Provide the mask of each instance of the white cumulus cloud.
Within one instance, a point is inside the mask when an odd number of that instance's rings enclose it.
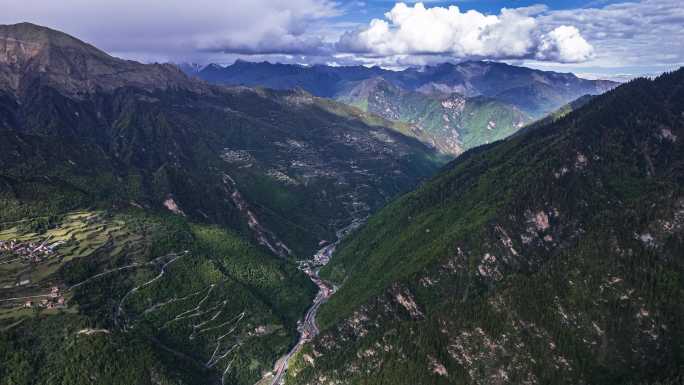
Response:
[[[549,60],[567,63],[582,62],[586,61],[592,57],[593,53],[593,47],[581,36],[579,31],[576,27],[563,25],[556,28],[547,34],[542,36],[541,43],[538,47],[535,58],[541,60]]]
[[[117,56],[144,61],[188,61],[230,63],[237,57],[297,63],[318,63],[335,62],[347,65],[364,64],[399,68],[469,59],[488,59],[549,69],[590,73],[617,72],[627,74],[656,73],[684,66],[684,8],[681,0],[652,0],[596,1],[580,8],[555,9],[557,2],[541,0],[547,4],[521,8],[507,9],[491,14],[465,8],[478,6],[472,1],[452,1],[463,6],[442,6],[446,1],[404,1],[410,5],[392,2],[341,0],[0,0],[0,25],[27,21],[62,30]],[[387,13],[371,19],[370,15],[380,8]]]
[[[373,19],[367,26],[345,33],[337,44],[337,50],[373,56],[412,55],[448,55],[459,58],[516,59],[531,58],[564,62],[581,62],[589,59],[593,53],[593,48],[582,36],[577,28],[565,25],[546,31],[535,15],[547,9],[541,6],[513,9],[502,9],[498,15],[487,15],[474,10],[463,12],[456,6],[442,7],[426,7],[422,2],[411,6],[404,3],[398,3],[386,14],[384,19]]]

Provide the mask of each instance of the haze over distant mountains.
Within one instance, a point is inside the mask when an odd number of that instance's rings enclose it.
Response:
[[[585,94],[599,94],[615,86],[615,82],[603,80],[590,80],[579,78],[573,74],[538,70],[495,62],[481,61],[470,61],[457,64],[447,63],[419,68],[409,68],[402,71],[395,71],[374,67],[355,66],[351,67],[336,67],[321,65],[306,66],[264,62],[256,63],[239,60],[232,65],[222,66],[211,64],[200,69],[186,64],[181,66],[187,73],[213,83],[233,85],[260,86],[277,89],[287,89],[299,87],[317,96],[333,98],[340,96],[353,83],[379,77],[403,89],[428,94],[439,93],[443,94],[458,93],[466,97],[484,96],[507,101],[526,112],[538,115],[549,113],[564,104]],[[525,98],[519,99],[527,91]]]
[[[532,120],[540,118],[581,96],[600,94],[618,84],[611,81],[582,79],[572,74],[543,71],[494,62],[470,61],[457,64],[446,63],[438,65],[395,71],[374,67],[334,67],[322,65],[306,66],[263,62],[255,63],[239,60],[229,66],[209,65],[202,68],[195,65],[180,65],[186,73],[215,84],[260,86],[277,89],[301,88],[315,95],[339,100],[392,120],[409,124],[407,132],[444,152],[457,155],[470,148],[504,138]]]

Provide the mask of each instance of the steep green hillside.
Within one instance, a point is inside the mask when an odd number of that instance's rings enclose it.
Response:
[[[3,287],[0,291],[0,351],[2,384],[88,384],[94,381],[107,384],[192,383],[219,382],[253,384],[294,341],[296,322],[314,294],[314,286],[291,264],[262,252],[232,233],[215,227],[188,225],[185,220],[169,215],[160,217],[147,215],[141,209],[123,213],[80,211],[52,217],[44,228],[36,228],[37,222],[3,223],[0,235],[0,275]],[[47,245],[50,251],[22,255],[20,245]],[[14,250],[2,248],[10,242],[18,243]]]
[[[367,225],[345,241],[321,274],[343,286],[320,311],[318,321],[324,332],[298,355],[288,376],[289,384],[323,384],[331,381],[342,384],[579,384],[676,383],[684,371],[684,231],[684,69],[651,81],[640,78],[599,97],[551,124],[504,141],[466,152],[429,183],[393,202],[368,221]]]
[[[398,121],[409,125],[407,133],[447,154],[458,155],[471,148],[505,138],[515,132],[532,119],[512,105],[503,103],[486,97],[475,97],[467,98],[455,93],[441,94],[426,94],[404,90],[381,78],[373,78],[356,84],[349,90],[337,94],[336,99],[392,121]]]
[[[162,209],[165,202],[173,202],[180,212],[196,220],[225,224],[252,234],[256,240],[285,254],[310,255],[320,240],[334,236],[334,230],[355,216],[361,217],[383,205],[390,197],[409,188],[435,171],[439,164],[439,158],[427,147],[390,129],[367,125],[355,117],[342,115],[317,99],[302,93],[259,91],[244,89],[222,89],[211,95],[192,94],[182,91],[146,91],[125,88],[79,100],[65,97],[50,88],[36,87],[17,99],[4,98],[0,103],[6,112],[1,154],[2,178],[9,187],[4,193],[20,194],[24,185],[32,189],[57,181],[75,191],[79,201],[58,199],[52,190],[34,198],[40,205],[79,205],[115,201]],[[26,215],[23,209],[5,208],[3,218],[18,210],[14,216]],[[255,214],[259,227],[249,224],[247,210]],[[275,245],[281,241],[292,253]]]
[[[540,119],[532,123],[527,125],[515,133],[517,135],[521,135],[537,128],[550,126],[553,123],[570,113],[582,107],[591,101],[594,97],[594,95],[584,95],[564,105],[555,111]]]
[[[434,150],[383,125],[386,121],[332,101],[318,99],[304,92],[219,87],[192,80],[171,65],[147,65],[118,59],[61,32],[25,23],[0,27],[0,358],[0,384],[255,384],[297,340],[296,323],[311,303],[317,287],[297,268],[296,259],[310,257],[322,241],[333,241],[337,229],[372,212],[435,172],[443,160]]]
[[[339,227],[384,205],[392,196],[407,191],[437,170],[442,161],[434,151],[416,140],[379,125],[386,122],[356,116],[354,111],[299,91],[279,91],[217,87],[189,79],[172,67],[142,64],[116,59],[63,33],[28,24],[0,27],[0,39],[7,39],[0,64],[0,88],[1,181],[1,192],[8,200],[30,198],[37,204],[21,208],[5,200],[2,216],[11,219],[25,215],[39,215],[38,208],[60,210],[99,204],[135,205],[152,208],[167,208],[196,221],[224,224],[250,237],[278,254],[306,256],[315,251],[320,240],[330,240]],[[69,198],[58,199],[54,184],[69,189]]]

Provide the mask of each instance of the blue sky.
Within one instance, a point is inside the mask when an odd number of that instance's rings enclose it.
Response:
[[[585,38],[594,48],[592,59],[573,63],[561,63],[551,60],[540,61],[534,60],[498,58],[493,59],[545,69],[575,72],[587,77],[614,78],[620,80],[628,79],[636,75],[652,75],[684,65],[684,47],[679,40],[684,37],[684,15],[682,6],[670,1],[606,0],[558,0],[554,1],[524,0],[458,0],[456,1],[422,1],[426,8],[457,6],[463,12],[474,10],[487,15],[498,15],[503,7],[511,9],[544,5],[547,9],[546,13],[551,15],[555,12],[576,13],[584,10],[580,23],[567,23],[579,28],[580,32],[587,32],[583,25],[591,25],[591,30],[596,36]],[[374,18],[383,19],[386,12],[392,8],[396,2],[391,0],[370,0],[364,1],[346,0],[341,3],[346,12],[335,18],[335,22],[365,25]],[[648,20],[649,8],[661,8],[666,12],[669,7],[678,8],[678,12],[673,12],[669,24],[651,25],[650,20],[640,24],[636,22],[630,25],[630,18],[637,19],[644,16]],[[609,24],[614,23],[619,19],[625,29],[624,36],[610,38],[601,34],[601,23],[605,28],[605,35],[611,35]],[[666,28],[662,33],[648,33],[648,30],[656,30],[660,28]],[[439,60],[459,61],[458,57],[446,57]],[[663,58],[663,51],[668,52],[667,46],[671,55],[676,57]],[[421,1],[403,1],[410,6]],[[618,15],[621,7],[625,9],[624,15]],[[642,41],[638,37],[643,32]],[[622,45],[623,49],[615,49]]]
[[[484,13],[495,14],[499,12],[502,8],[515,8],[531,6],[539,4],[546,4],[549,8],[558,10],[605,6],[611,4],[629,2],[631,1],[599,0],[555,0],[551,1],[535,0],[467,0],[445,1],[424,0],[422,1],[403,1],[404,3],[411,4],[421,2],[428,6],[432,7],[436,6],[443,7],[447,7],[451,5],[455,5],[462,9],[474,9]],[[339,20],[362,23],[370,21],[373,18],[381,18],[386,11],[399,1],[389,0],[345,0],[338,2],[352,11],[340,17]]]
[[[443,7],[451,5],[455,5],[463,9],[474,9],[481,12],[492,13],[498,13],[501,8],[516,8],[529,6],[539,4],[544,4],[553,9],[572,9],[586,7],[592,7],[606,5],[613,3],[619,3],[622,1],[606,0],[559,0],[551,1],[529,0],[484,0],[428,1],[403,1],[408,4],[413,4],[421,2],[428,6],[439,6]],[[364,1],[347,0],[339,2],[347,6],[354,4],[364,3],[370,17],[380,17],[393,5],[398,1],[391,0],[372,0]],[[359,21],[363,21],[368,18],[361,14],[349,15],[350,19],[355,19]]]
[[[0,23],[6,24],[27,21],[62,30],[118,56],[143,61],[167,61],[229,64],[238,58],[255,61],[266,60],[285,63],[345,65],[362,64],[396,68],[477,59],[494,60],[545,69],[574,72],[586,77],[627,78],[637,75],[658,73],[684,65],[684,8],[679,0],[565,0],[555,1],[533,0],[466,0],[410,2],[399,3],[389,0],[179,0],[63,0],[58,2],[39,0],[0,0]]]

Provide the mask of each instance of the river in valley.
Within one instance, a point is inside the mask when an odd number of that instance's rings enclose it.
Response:
[[[274,385],[282,385],[287,371],[288,362],[291,357],[298,353],[305,343],[311,340],[319,334],[319,330],[316,323],[316,316],[320,306],[328,300],[333,295],[337,288],[331,283],[321,279],[319,276],[320,269],[328,263],[340,241],[350,233],[364,223],[364,220],[354,220],[351,224],[336,232],[337,240],[333,243],[326,245],[316,252],[312,259],[299,261],[299,269],[303,271],[318,287],[318,291],[311,305],[303,318],[298,323],[297,329],[299,334],[299,339],[296,345],[276,362],[274,370],[265,376],[257,385],[263,385],[267,384]]]

